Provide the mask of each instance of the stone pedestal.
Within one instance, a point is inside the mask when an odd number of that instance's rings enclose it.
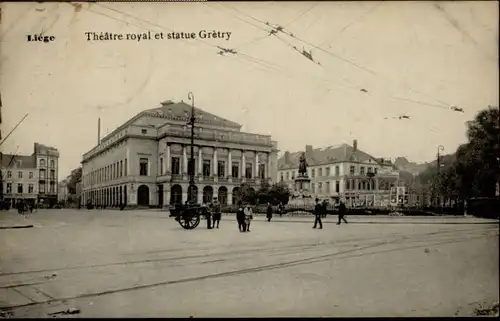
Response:
[[[294,181],[295,190],[293,192],[288,203],[293,206],[306,207],[314,206],[315,202],[315,196],[309,193],[310,185],[310,178],[307,176],[298,176]]]

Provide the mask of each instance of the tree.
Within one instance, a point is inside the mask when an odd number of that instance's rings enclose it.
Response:
[[[239,192],[239,198],[243,203],[256,204],[257,199],[255,190],[247,184],[245,183],[244,183],[240,185]]]

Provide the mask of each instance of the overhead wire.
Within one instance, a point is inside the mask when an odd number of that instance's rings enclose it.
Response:
[[[379,77],[381,76],[376,72],[357,64],[337,55],[326,50],[316,45],[304,40],[289,32],[282,29],[278,31],[283,33],[308,45],[341,60],[369,72],[369,73]],[[276,29],[280,25],[270,23],[243,12],[225,4],[217,2],[227,8],[244,15],[255,21],[259,22],[267,26],[271,26]],[[416,104],[420,104],[428,106],[443,108],[443,106],[436,105],[420,101],[411,100],[407,99],[401,99],[401,97],[390,96],[388,97],[392,99],[411,102]],[[379,3],[371,8],[364,16],[366,17],[368,13],[372,12],[383,2],[379,2]],[[450,104],[444,103],[440,100],[434,98],[432,99],[448,106],[452,106]],[[406,88],[411,90],[410,86]],[[383,79],[386,81],[388,79]],[[426,95],[430,97],[430,95]]]

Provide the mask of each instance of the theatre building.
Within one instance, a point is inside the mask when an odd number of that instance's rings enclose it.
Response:
[[[100,206],[117,206],[123,204],[129,207],[141,206],[162,207],[172,204],[184,202],[188,199],[189,174],[194,170],[195,182],[193,200],[199,203],[209,201],[216,196],[222,204],[236,204],[240,186],[243,182],[257,190],[262,182],[270,183],[277,175],[277,143],[270,136],[241,132],[241,125],[195,107],[194,164],[190,163],[191,143],[191,128],[187,124],[191,116],[191,106],[183,102],[165,101],[157,108],[144,110],[99,141],[98,145],[83,155],[82,166],[82,205],[89,203]]]

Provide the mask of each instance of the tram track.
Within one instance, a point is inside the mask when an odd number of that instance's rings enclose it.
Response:
[[[40,302],[31,302],[23,304],[0,308],[1,311],[14,310],[18,308],[38,305],[49,304],[57,302],[88,298],[110,295],[116,293],[129,292],[138,290],[185,283],[207,280],[224,277],[238,276],[243,274],[254,273],[295,266],[323,262],[335,259],[343,259],[367,256],[399,251],[402,251],[468,241],[476,239],[491,237],[498,237],[498,233],[494,234],[485,232],[499,232],[494,230],[486,231],[479,235],[470,232],[468,236],[463,230],[454,230],[419,234],[404,238],[397,236],[391,240],[382,241],[370,240],[370,244],[341,251],[337,251],[321,255],[282,262],[266,264],[223,272],[190,277],[173,280],[167,280],[148,284],[138,285],[116,289],[92,292],[69,297],[51,299]],[[412,245],[386,249],[380,249],[376,251],[369,251],[385,245],[395,245],[414,242],[423,240],[423,244]],[[434,237],[437,235],[443,235],[457,233],[460,235],[449,235],[450,239],[437,241],[428,239],[429,236]],[[309,244],[311,248],[317,247],[318,244],[313,245]],[[327,243],[322,243],[318,245],[330,245]],[[261,249],[255,249],[255,251],[261,251]],[[219,258],[215,255],[211,254],[215,258]]]
[[[33,270],[0,273],[0,277],[42,273],[55,272],[83,269],[88,269],[138,264],[160,262],[179,261],[209,257],[238,255],[239,254],[250,254],[258,252],[265,252],[294,250],[305,249],[312,247],[316,247],[320,245],[342,245],[347,243],[368,241],[373,240],[381,240],[380,236],[376,237],[349,239],[318,243],[319,242],[296,245],[286,245],[269,248],[252,246],[250,249],[237,249],[229,251],[216,252],[212,252],[208,254],[200,254],[158,258],[134,260],[105,263],[82,265],[78,265],[63,267],[48,268]],[[410,235],[394,235],[391,237],[400,237],[407,239],[417,236],[431,236],[462,232],[477,231],[474,227],[470,229],[457,229]],[[146,252],[148,254],[158,253],[171,251],[171,249]],[[195,250],[200,251],[210,250],[210,247],[200,248],[199,247]]]

